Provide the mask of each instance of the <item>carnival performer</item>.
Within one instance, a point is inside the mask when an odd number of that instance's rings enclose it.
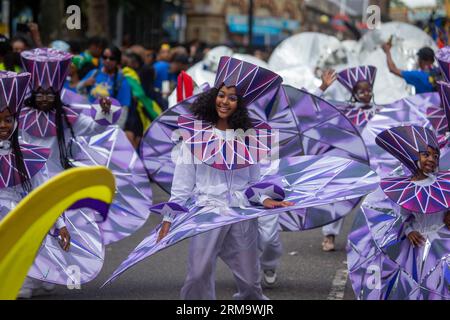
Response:
[[[43,243],[37,258],[28,275],[35,279],[62,285],[73,283],[78,286],[95,278],[103,266],[105,251],[105,244],[116,241],[128,236],[144,223],[149,214],[144,211],[141,215],[122,195],[125,189],[135,195],[134,186],[129,177],[133,172],[133,166],[139,166],[139,160],[131,161],[128,167],[123,166],[122,159],[118,162],[113,156],[109,156],[117,147],[121,147],[122,157],[131,153],[131,158],[138,158],[133,148],[126,139],[125,144],[120,139],[120,128],[108,127],[114,120],[112,107],[104,101],[99,104],[99,112],[94,108],[95,114],[94,118],[72,109],[62,102],[62,88],[71,60],[70,54],[50,49],[36,49],[22,52],[24,68],[31,73],[30,89],[31,93],[20,113],[19,122],[19,133],[21,141],[49,148],[50,154],[47,162],[48,176],[52,177],[67,169],[74,167],[73,161],[77,161],[77,165],[102,165],[121,172],[127,182],[122,186],[118,185],[115,202],[108,213],[112,218],[99,225],[95,211],[78,207],[67,210],[64,214],[66,223],[72,238],[72,250],[63,256],[55,251],[58,246],[58,238],[48,236]],[[99,153],[98,146],[95,150],[85,143],[81,152],[80,140],[100,134],[114,137],[103,141],[108,149]],[[80,278],[74,278],[70,269],[74,264],[80,268]],[[143,196],[135,196],[137,206],[141,205]],[[148,178],[143,192],[147,193],[149,187]],[[108,152],[108,160],[103,160],[103,152]],[[113,145],[108,145],[112,139],[116,140]],[[150,202],[149,198],[145,198],[145,203]],[[72,152],[74,146],[77,152]]]
[[[61,100],[61,92],[71,61],[71,54],[44,48],[22,52],[22,58],[25,70],[31,73],[31,80],[30,84],[31,94],[29,98],[25,100],[25,106],[20,113],[20,122],[21,136],[24,141],[33,143],[50,148],[52,151],[48,165],[51,174],[71,167],[70,158],[70,141],[76,137],[94,135],[103,131],[106,128],[87,115],[77,113],[65,105]],[[105,101],[101,103],[104,113],[108,113],[112,106]]]
[[[51,148],[51,153],[47,166],[51,177],[66,169],[76,166],[83,166],[102,165],[108,167],[114,174],[117,182],[116,195],[108,215],[108,220],[100,225],[103,236],[103,245],[118,241],[130,235],[144,224],[149,215],[148,210],[143,210],[151,201],[151,186],[143,165],[133,147],[129,142],[122,130],[115,125],[120,115],[121,106],[112,98],[104,98],[91,105],[86,104],[90,109],[90,116],[86,115],[84,111],[77,110],[69,101],[76,101],[80,96],[72,92],[68,103],[62,102],[63,94],[68,96],[70,92],[61,90],[71,61],[71,55],[50,49],[37,49],[21,53],[25,67],[31,74],[31,96],[26,100],[20,116],[21,137],[24,141]]]
[[[264,299],[259,281],[260,277],[258,255],[258,226],[257,219],[234,224],[207,232],[192,238],[189,250],[188,274],[181,292],[181,299],[215,299],[214,277],[216,260],[219,256],[231,269],[235,278],[238,292],[235,298],[242,299]],[[260,180],[260,169],[258,164],[232,171],[222,171],[204,164],[195,165],[191,164],[177,164],[175,170],[170,201],[184,206],[194,190],[196,199],[204,205],[229,206],[239,206],[239,202],[245,188]],[[214,133],[223,139],[227,139],[227,132],[241,129],[245,131],[253,127],[245,106],[251,101],[242,98],[249,89],[245,83],[240,85],[239,80],[231,77],[227,79],[220,72],[227,72],[223,69],[218,72],[216,86],[200,96],[192,105],[192,112],[197,119],[213,124]],[[260,204],[267,208],[291,206],[293,203],[285,201],[276,201],[264,196],[259,199]],[[172,220],[170,216],[165,216],[158,240],[162,239],[169,231]],[[277,83],[282,79],[272,74]],[[191,152],[184,148],[182,152]]]
[[[23,73],[19,74],[12,72],[2,72],[0,74],[0,84],[1,88],[0,101],[0,157],[2,172],[0,188],[0,219],[4,218],[12,208],[14,208],[28,193],[48,179],[46,167],[46,163],[50,153],[49,149],[42,147],[23,143],[19,143],[18,119],[23,103],[30,79],[30,73]],[[19,298],[31,298],[33,289],[41,288],[48,290],[53,289],[53,285],[44,282],[36,281],[28,277],[25,282],[19,293]],[[70,234],[62,217],[59,217],[54,227],[61,239],[60,245],[62,250],[68,251],[70,246]]]
[[[434,105],[439,104],[439,97],[437,93],[431,93],[418,95],[406,98],[387,105],[380,105],[376,103],[373,91],[377,70],[374,66],[367,65],[350,68],[340,71],[337,76],[338,82],[346,88],[351,95],[350,101],[346,102],[332,102],[336,107],[342,111],[360,132],[369,152],[371,167],[381,175],[385,175],[395,169],[399,164],[397,160],[375,143],[376,135],[386,128],[399,125],[418,124],[424,126],[432,127],[431,123],[423,110]],[[343,219],[331,224],[324,226],[322,230],[324,237],[322,244],[322,250],[326,252],[335,250],[335,238],[340,234],[343,224]]]
[[[379,145],[398,159],[411,174],[402,176],[383,178],[380,185],[385,197],[368,198],[363,206],[363,214],[358,226],[354,227],[349,237],[348,252],[350,278],[357,297],[361,299],[406,299],[411,300],[434,299],[450,299],[449,282],[448,275],[450,271],[450,216],[448,203],[450,198],[450,171],[439,171],[439,146],[436,138],[431,130],[417,126],[404,126],[388,129],[379,134],[376,141]],[[391,204],[391,209],[386,205],[386,201]]]
[[[215,299],[214,271],[217,258],[221,257],[232,270],[238,289],[235,299],[265,299],[260,284],[260,253],[258,249],[258,224],[256,218],[272,215],[291,210],[301,210],[305,207],[334,202],[344,194],[334,192],[336,178],[341,174],[330,176],[331,171],[340,173],[348,169],[340,167],[344,162],[351,166],[361,166],[367,174],[368,167],[355,161],[335,157],[331,160],[325,157],[292,157],[274,161],[266,173],[261,173],[260,155],[253,154],[251,150],[268,151],[272,135],[269,127],[261,121],[251,121],[248,108],[253,102],[262,107],[261,103],[280,88],[281,78],[271,71],[234,58],[222,57],[213,88],[164,112],[169,114],[182,110],[178,118],[178,132],[183,138],[181,143],[174,145],[176,163],[169,202],[152,207],[153,211],[164,215],[163,223],[135,249],[108,281],[112,281],[127,269],[158,251],[189,237],[193,237],[189,249],[188,274],[180,295],[184,299]],[[334,162],[325,168],[325,172],[317,170],[318,177],[303,176],[302,172],[323,162]],[[362,196],[359,190],[362,182],[358,176],[345,192],[349,192],[348,198]],[[364,195],[370,189],[374,177],[370,173],[365,178]],[[329,177],[327,185],[321,188],[322,174]],[[253,134],[241,136],[248,129],[254,129]],[[303,179],[318,179],[316,183]],[[282,196],[284,187],[290,190]],[[310,191],[299,191],[304,186]],[[337,164],[341,169],[330,168]],[[310,185],[318,190],[311,192]],[[156,120],[151,128],[159,124]],[[312,196],[304,197],[305,193]]]

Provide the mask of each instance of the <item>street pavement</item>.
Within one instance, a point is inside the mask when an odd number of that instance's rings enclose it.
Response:
[[[105,263],[101,272],[96,279],[78,289],[70,290],[63,286],[58,286],[56,290],[50,294],[44,294],[32,299],[126,299],[135,300],[139,299],[164,300],[179,299],[179,293],[184,281],[186,273],[188,246],[189,240],[184,241],[149,258],[128,271],[111,284],[101,289],[100,287],[127,256],[158,223],[160,218],[156,216],[152,216],[143,227],[131,236],[117,243],[110,245],[106,250]],[[272,300],[296,300],[355,299],[351,286],[346,276],[346,255],[345,251],[346,237],[351,228],[354,214],[345,219],[343,233],[336,241],[336,251],[327,253],[321,251],[322,234],[320,229],[296,233],[283,232],[281,236],[284,248],[284,252],[278,272],[278,281],[274,287],[264,289],[264,293]],[[234,280],[231,272],[220,259],[217,264],[216,283],[217,299],[230,300],[235,292]],[[158,203],[168,200],[168,195],[153,184],[153,202]]]

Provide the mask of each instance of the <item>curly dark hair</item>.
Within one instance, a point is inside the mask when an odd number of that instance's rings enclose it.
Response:
[[[215,125],[218,121],[219,117],[216,110],[216,99],[220,89],[212,88],[207,91],[199,95],[197,99],[192,103],[191,108],[192,113],[200,120],[209,122]],[[244,130],[244,131],[253,127],[253,125],[250,119],[247,108],[242,104],[242,100],[238,95],[238,106],[235,112],[233,113],[228,121],[230,127],[235,130],[240,129]]]

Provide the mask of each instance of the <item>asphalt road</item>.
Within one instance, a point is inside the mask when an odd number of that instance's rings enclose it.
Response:
[[[76,289],[70,290],[60,285],[52,294],[45,294],[32,299],[139,299],[164,300],[179,299],[179,293],[184,281],[186,273],[188,240],[160,252],[129,270],[114,282],[101,290],[100,287],[104,282],[128,255],[154,227],[159,221],[159,217],[151,217],[147,223],[137,232],[130,237],[112,245],[107,248],[105,264],[99,276],[92,282],[82,285],[80,290]],[[354,295],[346,275],[346,256],[345,249],[346,237],[351,227],[353,216],[348,216],[345,221],[342,235],[336,239],[336,252],[326,253],[321,251],[322,234],[320,229],[296,233],[282,233],[284,252],[278,274],[278,280],[275,287],[264,289],[264,293],[271,299],[295,300],[354,299]],[[216,281],[217,299],[230,300],[235,292],[234,280],[230,271],[220,259],[217,268]],[[154,204],[167,200],[169,196],[154,185]]]

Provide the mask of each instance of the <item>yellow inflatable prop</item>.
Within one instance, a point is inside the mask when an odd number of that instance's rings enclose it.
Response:
[[[87,200],[108,205],[112,202],[115,192],[115,182],[113,174],[104,167],[88,167],[86,168],[74,168],[61,173],[37,188],[19,203],[17,207],[8,214],[0,223],[0,299],[15,299],[20,289],[40,247],[42,241],[57,219],[65,210],[73,205]],[[103,206],[103,210],[107,210],[108,206]]]

